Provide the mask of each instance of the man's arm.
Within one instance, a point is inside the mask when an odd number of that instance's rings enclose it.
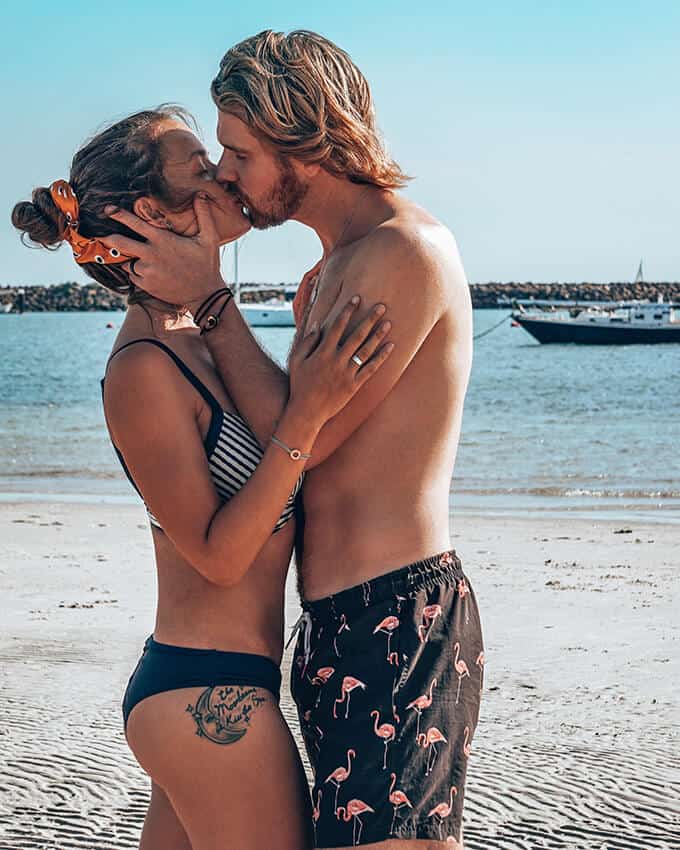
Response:
[[[377,302],[387,305],[387,317],[393,326],[389,336],[396,346],[390,360],[375,378],[368,384],[332,419],[323,427],[315,442],[310,468],[322,463],[366,421],[395,386],[428,336],[449,306],[464,308],[469,295],[464,273],[454,241],[445,228],[438,228],[434,239],[395,228],[381,228],[371,239],[365,250],[354,258],[343,276],[343,298],[360,294],[364,310],[357,316],[362,318]],[[337,313],[337,303],[323,320],[325,326]],[[313,310],[311,318],[317,318]]]

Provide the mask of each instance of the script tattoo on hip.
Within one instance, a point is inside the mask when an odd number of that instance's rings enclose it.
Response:
[[[233,744],[245,736],[254,714],[261,705],[266,702],[266,697],[258,695],[256,688],[252,687],[210,687],[201,693],[195,706],[189,704],[186,709],[192,716],[197,726],[196,733],[199,737],[204,737],[217,744]]]

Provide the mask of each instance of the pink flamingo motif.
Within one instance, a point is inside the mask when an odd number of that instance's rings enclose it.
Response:
[[[392,724],[388,723],[379,724],[379,710],[373,710],[370,714],[371,718],[375,716],[374,727],[374,733],[383,740],[385,750],[384,755],[384,760],[383,769],[386,769],[387,749],[390,742],[395,740],[396,734],[395,728]]]
[[[351,759],[356,757],[356,752],[352,749],[347,750],[347,769],[343,766],[338,767],[328,776],[324,782],[324,784],[330,783],[334,784],[336,788],[335,799],[335,808],[337,808],[338,795],[340,786],[340,784],[349,778],[351,771]]]
[[[396,774],[391,772],[391,783],[389,791],[389,802],[394,806],[394,813],[390,833],[393,832],[399,808],[405,806],[412,809],[412,804],[404,792],[400,790],[395,790],[396,780]]]
[[[335,672],[335,668],[328,666],[330,667],[322,667],[318,669],[315,676],[310,680],[312,684],[321,686],[325,684]]]
[[[309,734],[309,738],[312,738],[312,744],[317,750],[319,753],[321,747],[320,743],[324,736],[323,730],[317,725],[314,725],[312,730]]]
[[[398,664],[398,653],[390,651],[392,633],[399,627],[400,623],[399,619],[395,616],[391,615],[384,618],[375,628],[373,632],[374,635],[380,632],[388,635],[387,659],[390,664]]]
[[[343,631],[351,631],[351,630],[347,622],[346,616],[343,612],[340,617],[340,626],[333,641],[334,650],[337,656],[340,657],[340,653],[337,647],[337,638],[341,635]]]
[[[321,814],[320,808],[320,804],[322,796],[322,789],[318,789],[316,805],[314,805],[312,813],[313,824],[314,834],[314,844],[317,844],[316,836],[317,824]]]
[[[474,664],[479,668],[480,674],[480,696],[483,688],[483,678],[485,659],[484,651],[480,651],[480,652]]]
[[[457,591],[460,599],[463,601],[470,591],[468,586],[464,578],[460,578],[457,583]],[[464,607],[465,611],[465,623],[469,625],[469,607],[466,603]]]
[[[451,786],[448,805],[446,802],[441,803],[436,806],[428,813],[428,817],[437,817],[439,820],[439,836],[442,841],[442,830],[443,822],[451,813],[453,806],[453,796],[458,794],[457,786]]]
[[[466,758],[469,758],[471,754],[471,745],[469,741],[470,737],[470,727],[466,726],[464,729],[464,740],[463,751]]]
[[[342,819],[347,823],[353,818],[353,846],[358,845],[361,839],[361,833],[364,825],[358,815],[369,812],[374,812],[375,810],[363,801],[356,799],[352,799],[347,803],[347,807],[343,806],[336,808],[336,816],[338,820]]]
[[[347,700],[345,719],[348,718],[349,707],[351,692],[358,687],[364,690],[367,688],[366,684],[352,676],[344,676],[341,688],[341,697],[334,701],[333,712],[333,717],[337,720],[336,706],[345,702],[345,697]]]
[[[431,706],[433,699],[432,695],[433,689],[438,684],[436,676],[432,681],[429,688],[428,694],[422,695],[410,703],[406,706],[407,710],[412,709],[416,711],[418,716],[417,724],[416,741],[420,734],[419,726],[421,717],[423,710]]]
[[[418,633],[421,643],[425,643],[431,627],[436,618],[442,615],[442,607],[438,603],[424,606],[422,613],[422,617],[426,622],[418,627]]]
[[[455,655],[454,664],[455,669],[458,674],[458,685],[456,701],[456,705],[458,704],[462,680],[465,676],[470,677],[470,672],[465,661],[461,659],[459,661],[460,643],[456,642],[454,646]]]
[[[428,750],[428,755],[425,776],[429,775],[432,771],[438,754],[436,744],[449,742],[447,740],[437,727],[430,727],[426,733],[420,733],[417,739],[417,744]]]

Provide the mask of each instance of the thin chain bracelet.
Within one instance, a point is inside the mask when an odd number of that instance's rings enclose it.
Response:
[[[313,456],[307,453],[303,453],[301,450],[287,446],[284,442],[274,435],[272,435],[270,439],[271,442],[286,452],[291,459],[295,461],[302,460],[307,460]]]

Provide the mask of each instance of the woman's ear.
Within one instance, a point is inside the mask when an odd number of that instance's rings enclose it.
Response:
[[[147,197],[142,197],[135,200],[133,207],[133,212],[140,218],[156,227],[164,229],[169,229],[169,223],[167,218],[165,212],[161,210],[154,199]]]

